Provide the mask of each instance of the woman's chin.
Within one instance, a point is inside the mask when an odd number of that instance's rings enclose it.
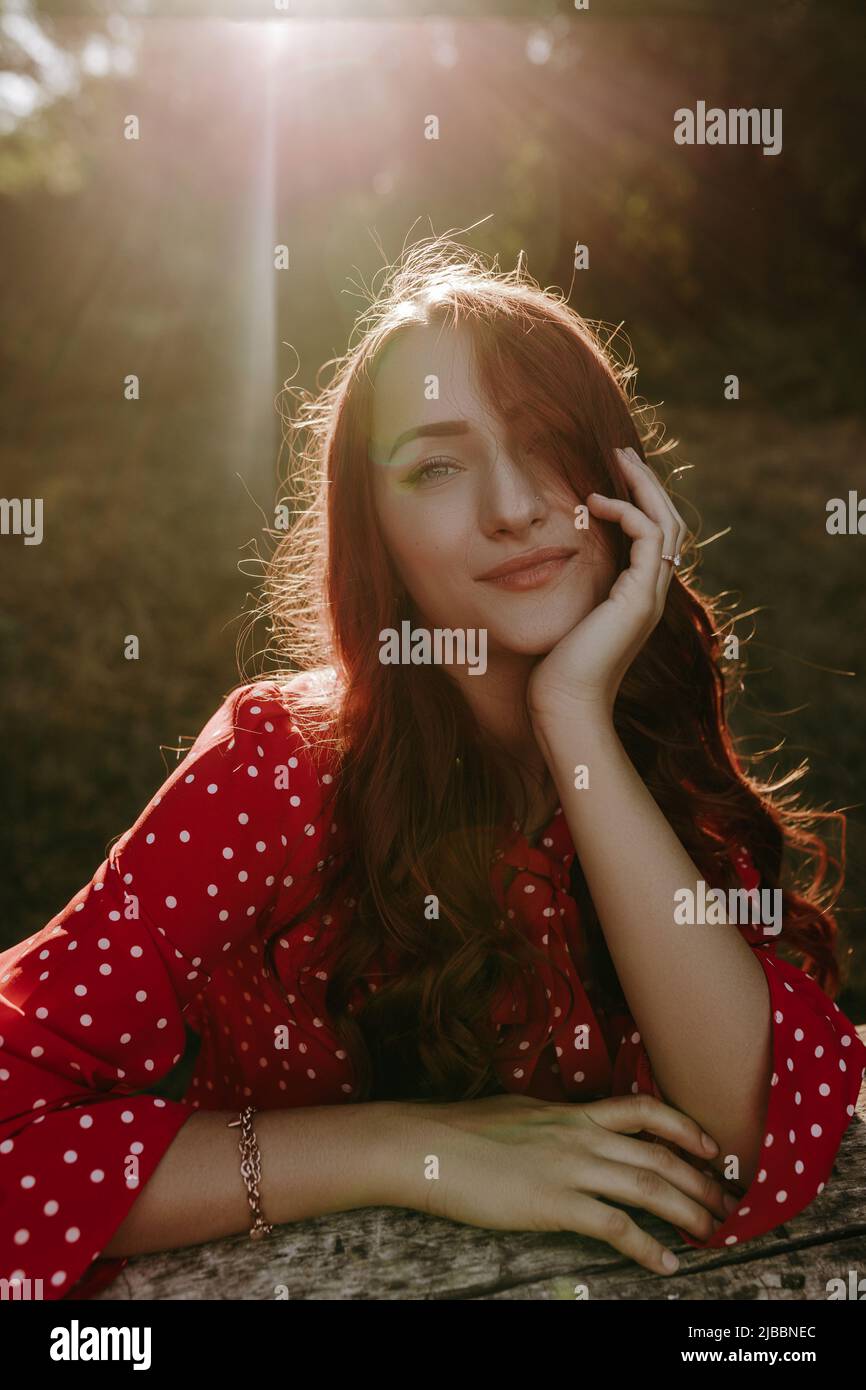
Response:
[[[547,628],[540,631],[536,628],[530,631],[499,631],[488,627],[487,634],[488,653],[490,658],[498,654],[531,657],[543,657],[550,653],[562,639],[576,625],[572,623],[555,628]]]

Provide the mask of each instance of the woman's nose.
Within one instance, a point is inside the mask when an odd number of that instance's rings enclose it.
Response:
[[[521,530],[544,516],[547,506],[541,486],[529,471],[510,460],[500,458],[490,471],[485,483],[482,505],[482,520],[487,530]]]

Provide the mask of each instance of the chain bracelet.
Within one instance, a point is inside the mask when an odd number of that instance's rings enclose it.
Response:
[[[253,1217],[253,1223],[249,1233],[251,1239],[258,1240],[270,1234],[274,1227],[263,1218],[260,1202],[261,1157],[253,1126],[253,1117],[256,1112],[256,1106],[248,1105],[242,1110],[238,1119],[228,1123],[229,1128],[241,1127],[241,1135],[238,1146],[241,1156],[241,1173],[247,1189],[249,1206]]]

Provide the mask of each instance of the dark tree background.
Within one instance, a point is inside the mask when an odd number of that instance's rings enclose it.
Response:
[[[747,687],[733,718],[749,749],[773,748],[759,770],[781,774],[809,757],[806,791],[813,804],[850,807],[849,884],[841,915],[850,980],[840,1002],[856,1022],[866,1018],[865,827],[863,537],[826,535],[826,501],[866,486],[864,425],[866,28],[860,5],[781,1],[769,4],[528,4],[315,3],[280,18],[271,3],[121,7],[45,4],[5,12],[0,31],[0,225],[5,333],[0,344],[3,496],[44,498],[44,541],[0,535],[3,820],[0,948],[37,929],[77,891],[173,764],[159,749],[195,734],[239,675],[234,645],[256,578],[250,547],[273,517],[280,437],[275,395],[285,379],[311,388],[324,361],[344,351],[367,286],[407,240],[455,228],[510,270],[521,250],[541,284],[571,289],[570,303],[587,317],[623,327],[634,348],[641,390],[679,441],[681,508],[707,539],[702,582],[762,611],[742,624]],[[771,157],[754,146],[676,146],[673,111],[701,100],[709,106],[783,109],[783,151]],[[589,246],[589,270],[573,270],[575,243]],[[141,400],[123,399],[127,374],[141,378]],[[140,660],[124,660],[125,635],[140,637]],[[289,269],[273,269],[275,244],[290,247]],[[740,400],[724,400],[727,374],[739,376]],[[439,141],[422,138],[428,114],[439,116]],[[130,113],[140,120],[140,140],[122,136]]]

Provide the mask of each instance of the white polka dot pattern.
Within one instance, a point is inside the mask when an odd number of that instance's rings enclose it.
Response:
[[[500,1031],[500,1078],[507,1089],[557,1101],[646,1093],[664,1100],[634,1021],[628,1013],[607,1014],[596,1008],[586,969],[585,945],[568,879],[575,850],[560,808],[535,849],[516,833],[494,868],[493,880],[507,916],[519,918],[533,941],[547,950],[550,965],[542,964],[527,993],[502,990],[493,1015]],[[851,1121],[866,1066],[866,1049],[847,1018],[810,977],[777,956],[775,939],[766,937],[759,926],[746,924],[738,928],[759,959],[767,980],[772,1022],[773,1070],[761,1145],[762,1165],[736,1209],[704,1243],[682,1229],[678,1233],[693,1247],[732,1245],[760,1235],[799,1213],[818,1195],[828,1181],[841,1138]],[[737,846],[729,856],[743,887],[750,892],[761,882],[747,849]],[[502,898],[503,865],[517,871]]]
[[[293,723],[288,699],[271,683],[244,687],[224,701],[184,759],[78,895],[38,933],[0,955],[0,1275],[43,1278],[45,1298],[63,1298],[112,1236],[197,1102],[194,1094],[181,1101],[141,1093],[171,1072],[186,1051],[184,1020],[197,1022],[196,999],[225,975],[225,953],[260,952],[259,937],[274,911],[281,921],[317,889],[311,885],[331,829],[314,760]],[[309,1095],[284,1096],[274,1079],[274,1105],[316,1101],[307,1077]],[[226,1108],[245,1101],[240,1084],[214,1098]],[[274,1019],[264,1014],[273,1069],[282,1071],[273,1043]],[[87,1296],[87,1280],[76,1289],[76,1296]],[[115,1275],[123,1261],[110,1262]]]
[[[289,1011],[264,963],[264,940],[318,891],[340,843],[329,800],[339,778],[324,749],[305,747],[291,712],[291,691],[305,683],[299,676],[281,691],[272,681],[245,686],[224,701],[186,756],[84,888],[43,930],[0,956],[0,1277],[42,1278],[46,1298],[87,1297],[116,1274],[125,1261],[94,1264],[185,1121],[196,1108],[235,1109],[250,1101],[264,1108],[352,1102],[355,1075],[326,1012],[327,961],[313,954],[315,941],[332,942],[351,922],[355,901],[349,893],[279,938],[274,961],[288,996]],[[597,1007],[569,871],[575,851],[560,809],[535,847],[514,834],[490,877],[501,910],[542,950],[544,960],[526,990],[503,990],[494,1005],[498,1074],[505,1089],[560,1101],[659,1091],[635,1020]],[[866,1054],[849,1021],[809,978],[776,956],[775,946],[742,928],[768,979],[773,1031],[773,1073],[757,1175],[738,1207],[707,1243],[680,1232],[689,1245],[731,1245],[770,1230],[805,1208],[824,1187],[856,1101]],[[163,1080],[184,1058],[189,1029],[201,1045],[180,1100],[141,1092]],[[746,850],[731,857],[747,890],[759,881]],[[290,1036],[287,1050],[274,1044],[279,1030]],[[359,983],[351,1008],[364,998]]]

